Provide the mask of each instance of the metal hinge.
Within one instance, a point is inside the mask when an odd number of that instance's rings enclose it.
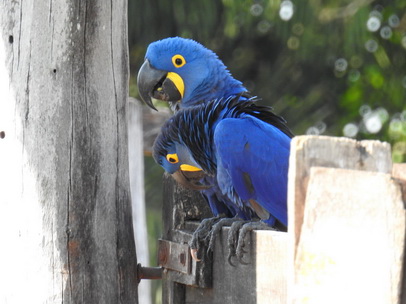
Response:
[[[158,246],[158,265],[162,267],[180,272],[180,273],[189,274],[191,273],[191,257],[190,253],[189,246],[185,244],[181,244],[173,242],[166,240],[159,239]]]

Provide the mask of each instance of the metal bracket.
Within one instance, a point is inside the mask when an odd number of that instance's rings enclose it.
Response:
[[[191,274],[191,257],[190,253],[189,246],[185,244],[181,244],[173,242],[166,240],[159,239],[158,246],[158,265],[162,267],[180,272],[186,274]]]

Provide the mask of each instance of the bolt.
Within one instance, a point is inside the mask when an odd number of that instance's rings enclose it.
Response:
[[[184,252],[182,252],[179,256],[180,263],[183,265],[187,264],[186,263],[186,256]]]

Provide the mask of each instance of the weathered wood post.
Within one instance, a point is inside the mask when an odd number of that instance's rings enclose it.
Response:
[[[0,276],[0,303],[137,303],[136,257],[133,237],[129,185],[127,135],[128,60],[127,30],[127,2],[123,0],[110,2],[96,0],[92,1],[1,1],[0,6],[0,236],[1,241]]]

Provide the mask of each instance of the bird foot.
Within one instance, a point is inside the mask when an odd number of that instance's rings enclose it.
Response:
[[[232,257],[236,256],[236,248],[238,247],[239,235],[240,230],[245,224],[249,223],[249,221],[239,220],[241,221],[237,221],[232,224],[228,233],[228,247],[229,251],[228,256],[227,258],[230,265],[235,266],[237,266],[236,265],[232,263],[231,258],[232,260]]]
[[[205,246],[207,245],[208,241],[209,240],[213,225],[214,225],[222,219],[222,216],[215,216],[217,217],[208,218],[204,219],[199,225],[198,227],[193,234],[191,241],[189,243],[192,258],[196,261],[200,261],[202,260],[198,258],[197,254],[199,250],[200,247]]]
[[[235,256],[240,263],[244,265],[250,264],[243,260],[244,254],[248,252],[244,248],[246,244],[245,241],[246,236],[250,231],[255,230],[278,230],[274,228],[261,221],[241,221],[239,222],[233,223],[230,229],[228,237],[228,242],[229,250],[228,261],[230,265],[235,266],[232,262],[232,258]]]
[[[215,239],[220,233],[223,227],[228,227],[232,225],[233,223],[243,221],[239,218],[235,217],[233,218],[224,218],[220,219],[217,223],[214,224],[210,232],[210,238],[208,248],[207,250],[208,252],[213,251]]]

